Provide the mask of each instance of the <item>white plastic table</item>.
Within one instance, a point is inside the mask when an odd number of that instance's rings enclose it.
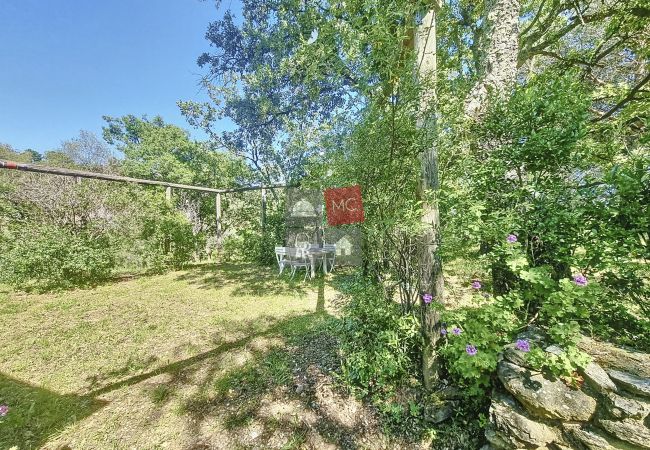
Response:
[[[319,258],[322,258],[323,273],[326,274],[328,273],[326,257],[328,253],[331,253],[331,250],[326,250],[322,248],[315,245],[313,245],[306,250],[306,256],[310,259],[311,271],[310,275],[312,279],[316,276],[316,263]],[[290,252],[300,250],[296,247],[282,247],[286,252]]]

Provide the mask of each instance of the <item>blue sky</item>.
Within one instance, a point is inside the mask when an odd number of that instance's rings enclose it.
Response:
[[[202,132],[190,128],[176,106],[176,100],[205,100],[206,96],[197,85],[202,70],[195,64],[199,55],[210,48],[204,36],[208,23],[222,16],[224,5],[218,11],[213,0],[185,0],[1,0],[0,5],[0,142],[7,143],[20,150],[31,148],[41,152],[57,148],[63,140],[75,137],[82,128],[101,135],[102,115],[161,115],[167,122],[176,124],[188,130],[196,140],[206,137]],[[225,0],[225,8],[233,3]]]

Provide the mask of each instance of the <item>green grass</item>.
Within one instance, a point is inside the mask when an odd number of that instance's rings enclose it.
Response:
[[[260,424],[253,418],[265,395],[292,382],[292,371],[287,344],[327,323],[326,306],[335,293],[328,284],[318,280],[306,283],[278,278],[273,270],[241,264],[197,265],[187,270],[104,285],[94,288],[39,295],[13,292],[0,288],[0,321],[3,331],[0,353],[0,403],[10,406],[10,412],[0,424],[0,449],[15,447],[22,449],[68,445],[73,448],[189,448],[207,442],[232,442],[234,448],[245,444],[243,427]],[[304,431],[296,427],[283,444],[288,448],[300,446],[304,439]],[[241,405],[227,405],[230,412],[224,415],[215,410],[232,395]],[[275,425],[269,420],[262,424],[270,433]]]

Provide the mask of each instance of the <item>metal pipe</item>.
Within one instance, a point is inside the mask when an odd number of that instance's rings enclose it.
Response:
[[[58,168],[0,160],[0,169],[11,169],[23,171],[73,177],[96,179],[108,181],[123,182],[133,183],[147,185],[151,185],[213,193],[222,193],[241,192],[255,190],[284,188],[290,186],[281,184],[256,186],[251,186],[235,188],[221,189],[167,182],[163,181],[148,180],[116,175],[104,174],[73,169]]]

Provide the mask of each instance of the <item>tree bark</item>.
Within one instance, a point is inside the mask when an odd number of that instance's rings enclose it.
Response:
[[[515,81],[517,72],[517,62],[519,47],[519,18],[520,4],[519,0],[492,0],[488,6],[487,21],[486,46],[483,52],[482,74],[479,80],[471,90],[465,102],[465,115],[478,119],[487,109],[490,95],[502,96]]]
[[[516,80],[519,48],[519,20],[520,4],[519,0],[491,0],[487,7],[487,22],[486,43],[481,62],[482,70],[481,76],[470,92],[465,102],[465,115],[479,122],[489,106],[490,95],[499,98],[504,98]],[[494,294],[502,294],[508,291],[513,276],[504,262],[492,264],[492,274]],[[486,253],[491,249],[493,243],[482,241],[481,246],[481,252]],[[489,147],[489,143],[478,144]]]
[[[425,387],[430,390],[439,380],[439,360],[436,350],[436,346],[439,336],[439,312],[434,303],[443,303],[444,284],[442,270],[442,264],[439,252],[440,238],[440,224],[438,200],[437,195],[439,188],[437,148],[433,144],[420,155],[421,173],[418,189],[418,197],[424,201],[422,220],[425,226],[425,231],[421,237],[419,253],[419,285],[421,294],[426,293],[432,295],[434,302],[427,304],[422,301],[422,328],[424,343],[422,358],[422,370]],[[438,1],[433,9],[427,12],[417,30],[415,44],[417,55],[417,75],[423,87],[420,99],[418,127],[434,128],[435,124],[425,118],[432,117],[430,113],[434,107],[436,99],[435,88],[435,80],[437,67],[436,54],[436,10],[441,6]]]

